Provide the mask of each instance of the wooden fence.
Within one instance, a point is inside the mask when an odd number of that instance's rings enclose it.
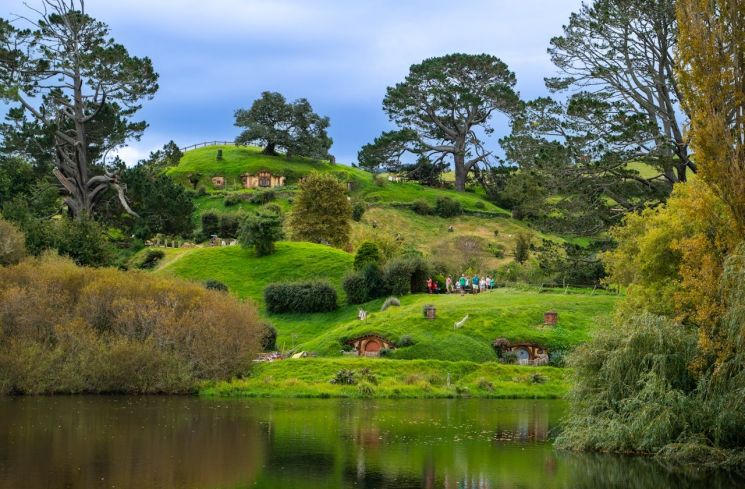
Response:
[[[234,141],[208,141],[200,143],[194,144],[186,147],[180,148],[180,151],[185,152],[189,150],[207,146],[222,145],[233,145],[238,146]]]

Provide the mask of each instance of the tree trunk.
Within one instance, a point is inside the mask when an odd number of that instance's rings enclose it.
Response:
[[[456,191],[461,192],[465,192],[465,187],[467,174],[467,170],[465,167],[465,155],[462,153],[457,153],[454,155],[455,167],[455,187]]]
[[[268,142],[266,146],[262,152],[263,154],[273,156],[277,156],[278,154],[276,151],[276,143],[272,142]]]

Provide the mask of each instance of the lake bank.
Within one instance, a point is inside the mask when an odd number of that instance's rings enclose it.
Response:
[[[343,398],[443,398],[468,397],[502,399],[520,398],[531,399],[555,399],[564,397],[570,389],[569,370],[561,368],[506,365],[495,362],[478,363],[431,360],[401,360],[354,358],[303,358],[256,364],[248,378],[204,384],[199,391],[201,396],[210,397]]]

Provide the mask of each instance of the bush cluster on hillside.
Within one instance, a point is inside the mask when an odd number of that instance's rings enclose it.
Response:
[[[356,271],[347,275],[342,283],[349,304],[361,304],[372,300],[390,295],[397,296],[425,292],[427,277],[432,273],[432,267],[425,259],[416,256],[393,259],[382,268],[376,262],[368,262],[361,271]]]
[[[209,291],[199,285],[143,273],[79,267],[69,260],[51,256],[0,269],[0,393],[21,393],[25,394],[103,392],[138,393],[175,393],[192,391],[199,381],[225,379],[245,373],[260,345],[261,328],[255,308],[228,295]]]
[[[268,313],[313,313],[334,311],[337,307],[337,295],[335,289],[325,282],[308,282],[306,283],[282,284],[271,284],[264,290],[264,297]]]
[[[444,218],[448,218],[458,216],[462,214],[463,212],[461,203],[449,197],[439,197],[436,202],[434,213],[439,216]]]
[[[201,217],[201,240],[208,240],[214,235],[228,239],[234,239],[238,237],[240,226],[240,215],[228,214],[220,214],[213,212],[206,212]]]
[[[239,241],[243,247],[253,247],[257,256],[265,256],[274,253],[275,249],[275,242],[283,239],[284,235],[282,227],[282,219],[280,215],[272,212],[261,212],[254,215],[247,216],[241,225],[239,235]]]

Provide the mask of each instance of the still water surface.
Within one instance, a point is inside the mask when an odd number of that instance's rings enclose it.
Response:
[[[0,398],[0,488],[27,489],[128,488],[146,489],[301,488],[543,488],[714,488],[745,487],[744,483],[721,474],[673,473],[651,461],[611,456],[579,455],[555,452],[550,440],[567,406],[561,401],[428,400],[424,401],[277,400],[212,400],[182,397],[42,397],[38,398]]]

